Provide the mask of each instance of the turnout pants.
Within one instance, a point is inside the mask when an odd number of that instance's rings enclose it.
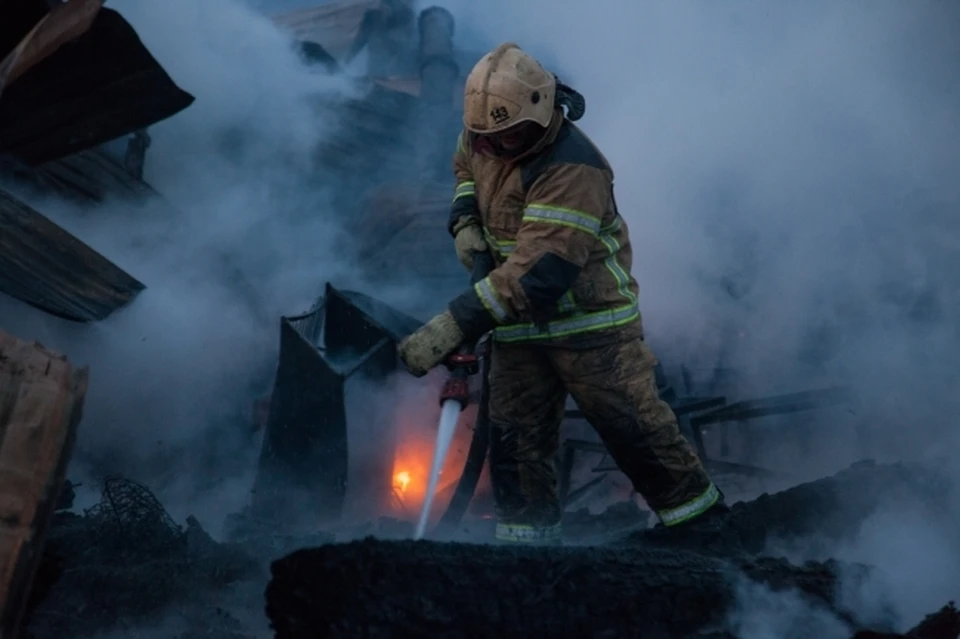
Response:
[[[555,459],[559,446],[559,432],[568,393],[573,397],[588,422],[599,434],[612,458],[665,526],[676,525],[700,515],[721,498],[688,441],[680,434],[676,416],[658,394],[653,370],[658,360],[642,339],[639,328],[626,327],[594,347],[574,348],[532,343],[508,344],[494,343],[490,374],[491,474],[498,520],[497,538],[507,541],[551,541],[559,538],[562,508],[558,498]]]

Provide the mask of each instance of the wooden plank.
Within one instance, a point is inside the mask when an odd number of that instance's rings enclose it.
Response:
[[[0,266],[0,291],[56,316],[75,321],[99,321],[132,301],[145,286],[96,251],[12,195],[0,190]]]
[[[167,118],[188,107],[195,98],[178,87],[145,46],[132,26],[116,11],[104,7],[97,12],[88,30],[32,66],[22,78],[5,88],[0,101],[0,154],[8,154],[31,166],[42,164],[113,140]]]
[[[63,484],[67,465],[72,453],[88,382],[88,368],[75,369],[65,356],[47,349],[38,343],[24,341],[0,331],[0,639],[13,639],[17,637],[23,611],[42,551],[44,537]]]
[[[51,55],[64,44],[88,31],[102,6],[104,0],[72,0],[55,7],[41,19],[11,52],[0,63],[0,93],[28,70]]]

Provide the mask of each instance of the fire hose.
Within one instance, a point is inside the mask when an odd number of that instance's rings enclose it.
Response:
[[[424,535],[435,495],[440,473],[443,467],[449,447],[452,441],[460,413],[468,406],[470,393],[469,378],[480,370],[479,361],[476,352],[476,343],[465,342],[452,354],[447,358],[445,364],[450,373],[440,393],[441,414],[439,421],[436,442],[425,497],[416,529],[414,539],[421,539]],[[492,255],[488,252],[474,253],[474,261],[471,276],[471,283],[475,284],[485,278],[494,267]]]

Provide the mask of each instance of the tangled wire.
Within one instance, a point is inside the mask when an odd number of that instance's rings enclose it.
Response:
[[[148,488],[142,484],[132,480],[118,477],[111,477],[104,482],[99,503],[84,512],[89,523],[90,531],[96,535],[99,544],[114,548],[116,552],[125,554],[131,551],[136,555],[162,555],[182,546],[183,532]]]
[[[248,573],[252,565],[249,557],[235,548],[218,544],[199,528],[195,520],[185,530],[176,524],[147,486],[129,479],[113,477],[104,482],[100,502],[81,515],[66,513],[48,531],[46,554],[60,565],[55,583],[33,615],[32,630],[36,638],[82,637],[109,629],[120,630],[178,604],[194,602],[205,593],[225,587]]]

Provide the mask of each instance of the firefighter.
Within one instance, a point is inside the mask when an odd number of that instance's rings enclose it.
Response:
[[[657,393],[654,371],[657,361],[644,339],[636,280],[630,275],[632,256],[627,224],[617,210],[613,192],[613,171],[603,155],[573,122],[584,114],[585,100],[513,43],[506,43],[484,56],[470,72],[465,87],[464,124],[453,159],[456,186],[448,225],[460,260],[469,271],[474,253],[491,249],[496,266],[490,275],[455,298],[444,311],[399,344],[399,355],[413,375],[421,376],[444,361],[464,340],[474,341],[492,329],[493,345],[490,375],[491,473],[497,516],[498,540],[549,543],[559,540],[562,508],[558,500],[554,462],[568,392],[599,434],[614,460],[667,529],[695,522],[717,521],[713,514],[726,511],[721,492],[712,482],[690,444],[680,434],[675,414]]]

